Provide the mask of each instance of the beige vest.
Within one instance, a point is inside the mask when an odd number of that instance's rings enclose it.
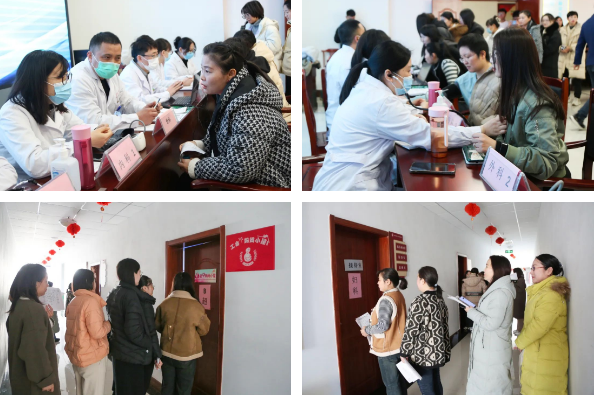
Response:
[[[387,331],[381,334],[376,334],[372,335],[372,339],[370,353],[380,357],[385,357],[399,353],[406,321],[406,307],[404,298],[399,290],[395,288],[384,293],[377,303],[372,312],[371,319],[371,325],[377,325],[378,321],[377,312],[379,308],[380,301],[385,300],[389,301],[392,305],[393,312],[391,318],[391,326]]]

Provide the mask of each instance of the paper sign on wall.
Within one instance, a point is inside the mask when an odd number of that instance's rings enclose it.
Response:
[[[207,311],[211,309],[211,286],[210,284],[208,285],[199,285],[199,298],[201,303]]]
[[[481,178],[495,191],[524,191],[529,190],[527,179],[522,171],[494,149],[489,148],[485,157],[480,174]]]
[[[362,297],[361,276],[361,273],[349,273],[348,275],[349,289],[349,299],[360,298]]]
[[[134,144],[130,135],[128,135],[104,153],[108,158],[113,169],[117,177],[118,181],[120,181],[142,160]]]
[[[226,236],[226,272],[248,271],[271,270],[275,270],[275,225],[267,227]]]
[[[400,241],[394,241],[394,245],[396,253],[397,252],[402,252],[406,253],[407,251],[407,247],[405,243]]]
[[[54,311],[61,311],[65,310],[63,294],[59,288],[48,287],[46,292],[44,296],[39,297],[40,302],[45,305],[50,305]]]
[[[205,283],[216,283],[216,269],[205,269],[201,270],[195,270],[195,277],[194,281],[196,282]]]
[[[361,260],[350,259],[346,259],[344,260],[345,266],[345,271],[362,271],[363,269],[363,261]]]

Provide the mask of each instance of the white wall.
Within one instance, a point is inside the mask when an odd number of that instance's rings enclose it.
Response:
[[[239,30],[241,26],[245,24],[245,20],[241,16],[241,9],[249,0],[223,0],[224,22],[224,34],[225,38],[231,37]],[[280,36],[283,44],[286,36],[285,31],[285,23],[283,6],[284,2],[283,0],[259,0],[263,7],[265,17],[275,20],[279,23]]]
[[[572,296],[568,306],[568,335],[570,348],[569,379],[569,394],[586,394],[592,392],[592,366],[594,366],[594,340],[591,335],[594,327],[594,318],[591,312],[592,307],[591,302],[594,297],[594,289],[592,282],[594,275],[594,266],[591,261],[594,251],[591,236],[594,231],[594,204],[580,203],[542,203],[537,240],[537,254],[548,253],[557,257],[564,266],[566,276],[572,288]]]
[[[480,237],[470,231],[459,230],[420,205],[414,203],[303,203],[302,248],[303,276],[302,280],[303,372],[303,394],[311,395],[324,394],[340,394],[340,390],[333,304],[329,230],[329,214],[380,229],[402,234],[408,247],[409,271],[407,278],[410,286],[403,293],[408,305],[419,293],[416,284],[416,273],[420,267],[430,265],[438,270],[440,286],[449,294],[457,293],[457,253],[465,255],[478,267],[483,267],[490,254],[490,245],[487,237]],[[449,321],[450,334],[458,331],[459,309],[454,302],[446,301],[450,312]]]
[[[65,276],[69,279],[77,269],[84,268],[87,262],[93,263],[105,259],[107,263],[107,285],[102,290],[102,295],[105,299],[117,283],[116,266],[121,259],[129,257],[137,260],[141,265],[142,272],[152,278],[155,283],[156,306],[164,299],[165,279],[165,242],[225,225],[227,235],[272,225],[276,225],[276,270],[226,274],[225,316],[222,394],[254,393],[269,394],[288,394],[290,388],[290,203],[154,203],[122,224],[112,233],[93,243],[71,241],[60,252],[66,263]],[[160,371],[155,371],[155,378],[161,379]]]

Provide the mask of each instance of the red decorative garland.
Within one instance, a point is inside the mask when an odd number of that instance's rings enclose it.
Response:
[[[499,237],[494,241],[498,244],[501,245],[505,240],[504,238],[500,237]]]

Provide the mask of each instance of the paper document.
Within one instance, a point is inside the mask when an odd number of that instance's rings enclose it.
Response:
[[[185,86],[180,89],[180,91],[192,91],[193,85],[188,85],[190,86]]]
[[[371,317],[369,313],[366,313],[356,319],[356,321],[360,328],[362,328],[370,325]]]
[[[192,142],[187,142],[183,144],[182,149],[180,155],[182,155],[186,152],[196,152],[200,154],[205,154],[205,151],[204,151],[197,146]]]
[[[418,373],[410,364],[407,360],[402,361],[396,364],[396,365],[400,372],[409,383],[412,383],[416,381],[421,379],[421,377]]]
[[[428,93],[428,88],[412,88],[410,89],[409,89],[407,93],[408,93],[410,97],[412,97],[424,95]]]
[[[45,305],[50,305],[54,311],[61,311],[65,310],[64,303],[63,294],[59,288],[48,287],[46,292],[44,296],[39,297],[40,302]]]
[[[476,307],[474,303],[471,302],[465,298],[460,296],[461,297],[457,297],[449,295],[446,297],[451,300],[455,301],[465,307]]]

